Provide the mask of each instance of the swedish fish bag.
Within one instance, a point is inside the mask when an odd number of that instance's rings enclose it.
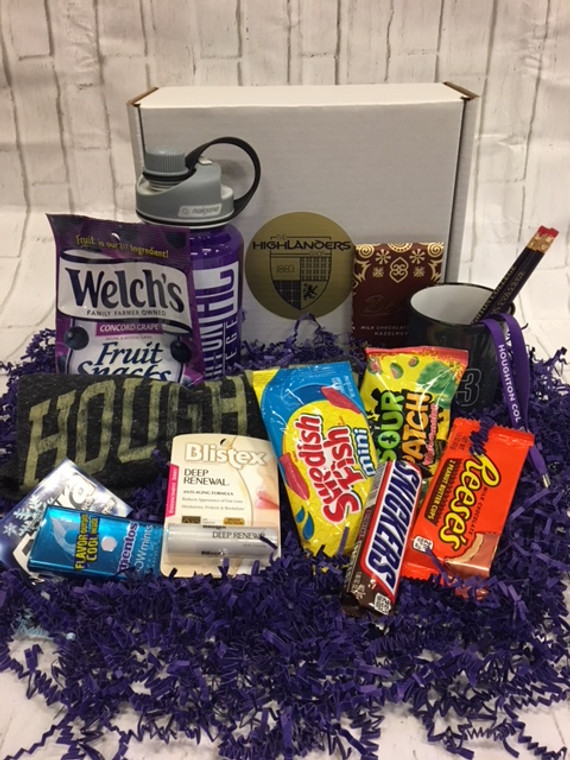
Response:
[[[327,556],[351,552],[357,535],[369,489],[376,469],[377,460],[364,409],[348,361],[329,364],[313,365],[293,368],[262,370],[253,372],[253,384],[260,406],[262,416],[279,463],[280,471],[285,484],[302,545],[314,554],[322,547]]]

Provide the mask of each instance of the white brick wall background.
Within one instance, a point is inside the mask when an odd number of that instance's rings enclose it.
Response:
[[[44,212],[74,212],[133,220],[133,173],[125,102],[153,85],[194,84],[292,84],[433,81],[451,80],[482,95],[466,231],[461,258],[461,278],[494,285],[540,223],[560,229],[559,238],[526,287],[517,312],[528,325],[539,353],[549,354],[565,341],[569,322],[570,72],[570,2],[561,0],[180,0],[0,0],[0,360],[17,361],[33,333],[54,323],[54,250]],[[401,757],[424,756],[439,756],[400,721],[388,734],[387,751],[398,749]],[[0,749],[16,751],[29,707],[13,703],[0,725]],[[543,726],[544,741],[559,746],[568,714],[552,711]],[[408,750],[402,751],[400,729],[405,731]],[[12,730],[5,733],[12,715]]]
[[[54,249],[44,211],[68,211],[133,220],[134,169],[131,156],[125,102],[153,85],[190,84],[296,84],[430,81],[452,80],[482,95],[467,225],[461,259],[461,278],[494,285],[540,223],[559,228],[561,235],[527,286],[518,313],[530,323],[539,350],[547,354],[560,345],[561,321],[568,317],[569,253],[568,198],[570,191],[570,4],[565,0],[295,0],[144,0],[138,3],[125,0],[2,0],[0,7],[2,53],[0,77],[0,360],[17,360],[33,332],[54,322]]]

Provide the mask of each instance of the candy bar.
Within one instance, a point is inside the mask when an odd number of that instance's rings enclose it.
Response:
[[[474,437],[481,434],[479,421],[457,418],[453,424],[446,449],[430,485],[412,530],[402,569],[404,577],[426,579],[441,571],[433,560],[432,555],[449,575],[466,579],[473,576],[488,577],[523,464],[534,439],[531,433],[497,426],[491,426],[481,450],[477,450],[473,444]]]
[[[420,494],[422,478],[418,467],[401,459],[384,463],[378,468],[369,495],[357,540],[353,550],[344,585],[344,592],[362,607],[369,608],[384,614],[389,613],[395,602],[406,544]]]

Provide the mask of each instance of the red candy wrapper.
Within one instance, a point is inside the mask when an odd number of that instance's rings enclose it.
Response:
[[[346,607],[355,600],[360,607],[372,609],[383,614],[389,613],[395,602],[406,544],[421,491],[422,477],[418,467],[401,459],[384,463],[377,470],[368,498],[356,543],[352,553],[344,585]]]
[[[528,432],[495,426],[491,427],[483,446],[484,453],[474,453],[472,436],[480,431],[480,421],[459,418],[454,421],[447,445],[413,526],[401,573],[407,578],[426,579],[440,571],[430,556],[431,552],[449,575],[465,579],[476,576],[487,578],[490,574],[490,569],[526,456],[534,441],[533,435]]]

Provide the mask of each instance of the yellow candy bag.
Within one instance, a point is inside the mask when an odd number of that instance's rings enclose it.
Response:
[[[425,478],[432,476],[446,443],[450,427],[451,403],[468,363],[468,352],[460,349],[422,346],[416,347],[393,349],[366,348],[367,364],[360,390],[365,409],[369,417],[374,442],[380,462],[398,459],[403,459],[419,466]]]
[[[254,371],[253,385],[287,491],[302,545],[314,554],[322,547],[329,557],[341,552],[350,553],[357,535],[367,497],[377,465],[376,456],[366,415],[348,362]]]

